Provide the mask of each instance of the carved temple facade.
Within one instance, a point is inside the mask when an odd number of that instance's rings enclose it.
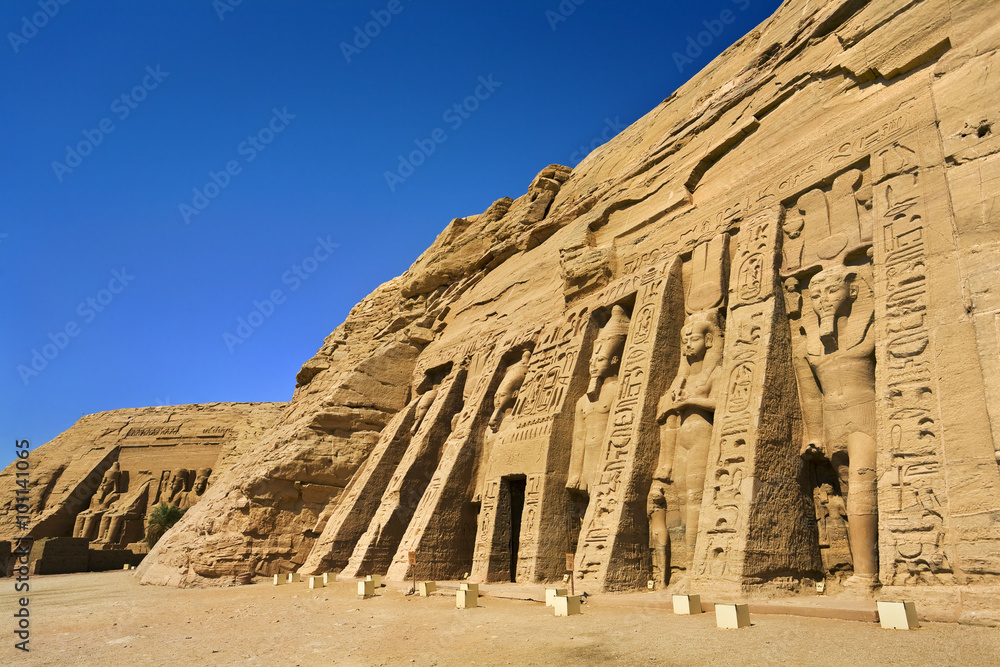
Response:
[[[559,581],[571,555],[577,590],[629,591],[653,585],[720,595],[776,595],[801,591],[824,579],[832,591],[922,590],[948,599],[954,587],[994,587],[1000,584],[1000,403],[997,399],[1000,306],[995,297],[997,233],[978,212],[989,195],[971,183],[973,154],[942,130],[942,106],[974,95],[967,87],[985,62],[943,67],[939,60],[962,38],[936,17],[924,31],[868,69],[862,89],[832,73],[795,104],[767,98],[726,107],[718,94],[702,110],[716,115],[713,129],[686,161],[665,169],[654,153],[635,163],[614,204],[584,209],[561,240],[562,305],[547,315],[495,330],[481,329],[458,345],[430,345],[417,361],[409,404],[398,412],[341,497],[304,565],[307,571],[343,570],[350,575],[531,582]]]

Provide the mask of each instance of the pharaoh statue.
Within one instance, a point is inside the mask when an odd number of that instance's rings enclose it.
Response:
[[[209,479],[212,473],[211,468],[203,468],[197,470],[194,483],[191,491],[184,493],[179,500],[178,507],[183,510],[190,508],[198,502],[204,494],[207,489]]]
[[[155,506],[164,503],[168,505],[177,505],[187,489],[190,479],[191,471],[184,468],[179,468],[170,473],[170,478],[165,471],[160,478],[160,484],[149,510],[152,511]]]
[[[73,537],[85,537],[92,540],[98,537],[100,525],[104,515],[120,497],[118,490],[121,475],[119,463],[115,462],[104,474],[99,488],[92,498],[89,507],[77,515],[74,527]]]
[[[520,359],[507,368],[493,399],[494,408],[488,424],[490,433],[486,434],[483,444],[483,450],[480,462],[474,501],[479,502],[481,498],[493,443],[499,430],[505,414],[514,406],[527,374],[531,353],[531,349],[525,349],[522,353]]]
[[[662,574],[664,583],[668,583],[670,568],[669,538],[666,518],[667,510],[663,487],[678,480],[685,490],[682,517],[688,554],[692,554],[698,534],[698,526],[708,463],[708,451],[711,440],[721,368],[723,342],[715,311],[690,314],[681,333],[681,363],[677,376],[660,400],[656,418],[660,426],[660,454],[650,493],[650,529],[653,547],[654,568]],[[678,449],[685,454],[679,458]]]
[[[845,499],[848,538],[854,574],[844,585],[850,588],[870,590],[877,586],[877,497],[875,421],[873,299],[868,266],[853,267],[836,265],[819,271],[808,283],[811,314],[803,307],[802,320],[806,336],[805,352],[794,357],[804,422],[803,458],[818,465],[829,462],[836,474],[839,490]]]
[[[178,505],[186,490],[189,480],[190,470],[183,469],[178,469],[173,472],[165,492],[161,492],[159,502],[171,505]]]
[[[588,497],[600,464],[601,451],[613,401],[617,393],[619,367],[629,327],[630,320],[621,306],[614,305],[610,318],[601,330],[594,344],[589,370],[590,374],[588,390],[576,403],[574,426],[567,488]]]
[[[119,543],[129,522],[133,522],[139,526],[143,525],[145,515],[148,503],[149,491],[152,481],[150,480],[120,498],[102,517],[97,541],[113,545]],[[138,534],[132,537],[141,537],[141,529]]]

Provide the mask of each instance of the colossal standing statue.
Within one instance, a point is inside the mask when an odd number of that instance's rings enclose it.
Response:
[[[688,555],[692,554],[698,533],[698,526],[707,469],[708,449],[711,441],[723,348],[721,332],[715,321],[716,313],[710,312],[690,315],[681,333],[682,362],[678,374],[667,391],[661,398],[658,410],[658,421],[660,425],[660,452],[651,490],[650,530],[653,544],[654,569],[664,577],[660,583],[668,583],[670,566],[669,541],[666,519],[667,508],[662,500],[664,486],[680,479],[685,489],[683,520]],[[684,454],[679,475],[674,473],[679,448]]]
[[[576,405],[569,474],[567,488],[571,490],[589,494],[599,463],[612,403],[617,392],[619,367],[629,327],[629,319],[622,307],[617,305],[612,308],[611,317],[602,329],[594,344],[590,365],[590,379],[587,393],[579,399]]]
[[[845,499],[849,541],[854,573],[844,585],[869,590],[878,585],[876,465],[874,365],[873,296],[865,267],[834,266],[822,270],[809,281],[808,290],[813,316],[802,313],[807,335],[806,353],[796,360],[796,372],[804,420],[804,440],[802,451],[804,458],[815,461],[827,458],[837,474],[841,492]]]

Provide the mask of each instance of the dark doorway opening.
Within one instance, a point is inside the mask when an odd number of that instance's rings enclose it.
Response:
[[[519,478],[507,478],[503,481],[508,487],[510,502],[510,528],[509,532],[510,538],[509,548],[510,560],[510,582],[517,582],[517,569],[522,518],[525,498],[526,480],[523,476]]]

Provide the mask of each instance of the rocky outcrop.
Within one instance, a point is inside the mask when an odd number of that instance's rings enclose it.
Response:
[[[264,574],[295,569],[305,561],[344,487],[369,455],[386,425],[409,401],[427,372],[439,364],[423,351],[449,327],[472,290],[481,290],[484,279],[505,282],[497,270],[508,258],[532,248],[558,229],[545,221],[548,210],[570,170],[554,164],[540,172],[522,198],[497,200],[484,214],[455,219],[405,274],[380,286],[353,309],[345,322],[328,337],[320,351],[301,368],[292,402],[277,423],[225,478],[220,478],[200,504],[164,537],[144,563],[142,573],[145,582],[187,585],[226,582],[247,569]]]

